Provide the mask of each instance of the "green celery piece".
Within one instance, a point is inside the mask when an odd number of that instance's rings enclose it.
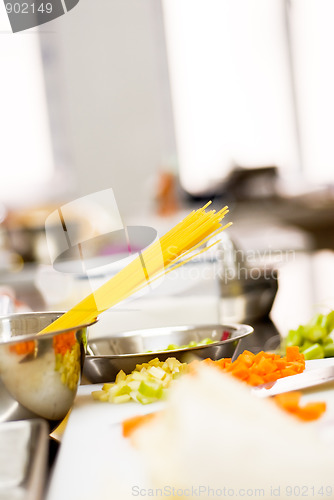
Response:
[[[172,350],[179,349],[179,346],[175,344],[172,344],[168,345],[168,346],[166,350]]]
[[[285,341],[285,345],[286,347],[293,346],[300,346],[302,343],[302,337],[301,333],[298,328],[298,330],[290,330],[287,336]]]
[[[323,347],[319,344],[318,343],[314,343],[314,344],[303,351],[303,354],[306,360],[316,359],[320,359],[324,358],[324,351]]]
[[[327,314],[326,319],[326,328],[328,333],[330,333],[333,329],[334,331],[334,310]]]
[[[309,327],[320,326],[324,326],[322,322],[326,321],[326,317],[321,313],[319,313],[315,315],[306,326]]]
[[[301,346],[300,349],[303,354],[304,351],[305,350],[314,345],[314,343],[308,340],[305,340]]]
[[[199,345],[206,345],[210,344],[214,342],[213,340],[209,338],[207,338],[203,339],[200,343],[199,341]]]
[[[143,394],[137,393],[136,396],[136,400],[140,403],[144,405],[149,404],[150,404],[156,401],[157,399],[153,397],[148,397],[141,395]]]
[[[129,385],[124,385],[124,386],[119,389],[119,390],[115,392],[114,396],[120,396],[130,394],[131,390],[132,390]]]
[[[329,357],[334,357],[334,343],[328,343],[330,344],[326,344],[323,348],[324,352],[324,357],[328,358]]]
[[[316,342],[320,340],[325,338],[327,336],[327,332],[325,328],[317,325],[313,326],[309,326],[304,328],[304,333],[303,331],[304,338],[305,338],[313,342]]]
[[[142,381],[138,389],[138,392],[145,397],[154,398],[160,399],[162,396],[162,384],[161,384],[157,382],[146,381]]]

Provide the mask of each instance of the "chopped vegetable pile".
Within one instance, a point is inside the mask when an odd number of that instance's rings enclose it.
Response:
[[[171,383],[183,373],[188,372],[188,365],[179,361],[172,357],[163,362],[156,358],[147,363],[137,365],[135,370],[127,376],[122,369],[117,375],[114,383],[108,383],[104,384],[101,391],[94,391],[92,394],[94,399],[114,403],[121,403],[128,402],[132,400],[144,404],[148,404],[164,398],[166,389],[170,387]]]
[[[284,351],[286,347],[293,346],[299,346],[301,351],[304,355],[306,360],[315,359],[320,359],[334,356],[334,311],[332,311],[326,315],[320,313],[315,315],[307,324],[301,325],[295,330],[290,330],[287,336],[282,343],[282,350]]]
[[[256,354],[246,350],[232,363],[231,358],[226,358],[216,361],[208,359],[203,362],[216,366],[253,386],[276,381],[277,379],[303,372],[305,367],[305,360],[303,355],[299,352],[299,348],[295,346],[291,346],[286,348],[286,356],[281,357],[280,355],[272,353],[267,353],[262,351]]]
[[[156,358],[147,363],[137,365],[135,370],[127,376],[122,369],[117,375],[115,383],[107,383],[103,385],[102,390],[92,392],[94,399],[112,403],[124,403],[132,400],[144,404],[148,404],[164,398],[166,390],[170,387],[173,380],[184,373],[195,371],[198,363],[206,363],[230,373],[236,377],[254,386],[269,382],[273,382],[280,378],[300,373],[305,369],[305,360],[298,347],[288,347],[286,356],[282,357],[277,354],[266,353],[262,351],[258,355],[245,350],[233,363],[229,357],[214,361],[208,358],[202,361],[194,361],[188,364],[179,362],[176,358],[169,358],[163,362]]]

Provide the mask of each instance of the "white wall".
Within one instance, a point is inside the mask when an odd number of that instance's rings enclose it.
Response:
[[[162,26],[160,2],[156,0],[81,0],[71,12],[46,26],[42,37],[44,47],[50,46],[44,53],[48,75],[53,74],[57,81],[57,90],[53,78],[48,80],[50,105],[56,116],[58,107],[52,101],[56,94],[65,104],[62,115],[65,129],[60,118],[54,127],[56,145],[62,142],[57,135],[65,135],[69,145],[68,174],[73,167],[75,195],[83,195],[106,188],[113,188],[122,213],[132,215],[134,211],[145,211],[154,194],[153,187],[157,169],[175,154],[170,103],[167,67]],[[53,33],[44,33],[52,28]]]

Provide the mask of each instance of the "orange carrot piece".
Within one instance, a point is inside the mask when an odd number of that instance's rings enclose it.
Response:
[[[225,369],[230,363],[231,365],[231,358],[223,358],[221,359],[216,361],[216,365],[221,369]]]
[[[304,406],[297,409],[296,414],[297,416],[303,420],[309,421],[314,420],[320,418],[322,414],[326,411],[326,403],[324,402],[309,402]]]
[[[260,385],[266,382],[263,378],[258,375],[254,373],[251,373],[247,381],[248,384],[252,386],[255,386]]]
[[[25,341],[21,342],[11,345],[9,349],[10,349],[11,352],[14,352],[19,355],[24,355],[34,353],[35,349],[35,341],[31,340],[33,341]]]
[[[279,376],[279,372],[275,371],[276,372],[269,373],[263,376],[263,383],[275,382],[278,378],[282,378]]]
[[[292,392],[278,395],[274,397],[274,401],[283,409],[294,415],[299,418],[306,421],[311,421],[320,418],[326,409],[326,402],[310,402],[303,406],[300,406],[301,392],[297,391]]]
[[[300,360],[299,346],[288,346],[286,349],[286,358],[288,362],[296,361]]]
[[[285,377],[294,375],[297,373],[291,368],[284,368],[281,372],[282,377]]]
[[[159,412],[154,412],[152,413],[135,416],[127,419],[122,422],[122,433],[124,438],[130,437],[135,430],[145,423],[153,419],[158,413]]]
[[[301,397],[301,393],[298,391],[294,391],[290,392],[277,395],[274,397],[275,401],[278,405],[284,409],[293,412],[291,411],[295,411],[298,409]]]

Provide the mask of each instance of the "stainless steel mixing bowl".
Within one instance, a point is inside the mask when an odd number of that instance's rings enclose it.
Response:
[[[85,354],[86,338],[88,325],[80,325],[75,328],[41,335],[36,334],[63,314],[59,312],[33,312],[31,313],[21,313],[0,317],[0,422],[30,418],[42,417],[51,423],[55,424],[64,418],[72,405],[76,394],[81,375]]]
[[[95,383],[109,382],[113,381],[120,370],[129,373],[134,370],[137,364],[148,362],[152,359],[158,357],[161,362],[173,356],[182,362],[188,362],[194,359],[202,359],[209,358],[216,360],[225,357],[234,357],[239,341],[253,332],[253,327],[243,324],[216,324],[214,325],[183,326],[155,328],[120,333],[91,340],[88,345],[83,374],[90,382]],[[199,342],[206,338],[210,338],[214,343],[192,347],[179,348],[171,350],[166,350],[169,344],[183,345],[188,344],[192,341]]]

